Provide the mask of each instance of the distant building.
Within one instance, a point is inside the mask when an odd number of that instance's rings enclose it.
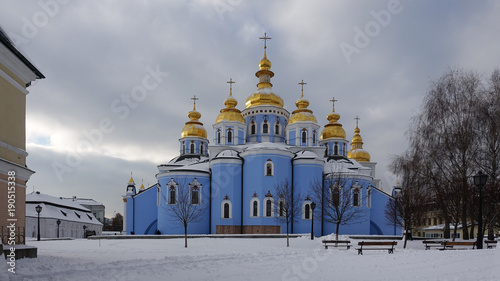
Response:
[[[76,202],[86,208],[90,210],[94,216],[95,217],[102,223],[104,224],[105,212],[105,206],[101,203],[98,202],[93,199],[81,198],[75,196],[72,198],[65,198]]]
[[[34,171],[28,168],[26,164],[26,158],[28,154],[26,150],[26,97],[29,92],[26,88],[35,80],[45,78],[43,74],[20,52],[6,34],[0,26],[0,153],[0,234],[2,238],[2,243],[7,244],[11,234],[7,226],[12,224],[16,225],[14,239],[16,244],[25,244],[25,206],[26,186],[27,182]],[[15,208],[9,208],[9,204],[13,204]]]
[[[101,235],[103,224],[93,215],[91,211],[70,198],[55,197],[37,192],[32,192],[26,196],[26,235],[29,237],[37,237],[37,232],[38,216],[35,207],[39,205],[43,208],[40,214],[40,234],[41,238],[57,238],[59,233],[59,237],[84,238],[86,231],[93,232],[97,235]],[[59,220],[61,225],[56,224]]]

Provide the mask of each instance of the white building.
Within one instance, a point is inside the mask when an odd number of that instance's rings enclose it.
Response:
[[[105,211],[105,206],[101,203],[98,202],[93,199],[83,198],[79,198],[75,196],[72,198],[64,198],[70,200],[71,200],[76,202],[82,206],[90,210],[94,216],[95,217],[100,221],[98,222],[104,223]]]
[[[103,224],[97,220],[90,210],[84,207],[77,202],[66,198],[52,196],[38,192],[33,192],[26,195],[26,237],[37,237],[38,227],[38,216],[35,207],[39,205],[43,208],[40,214],[40,234],[41,238],[57,238],[59,233],[59,237],[84,238],[86,231],[94,231],[97,235],[101,234]],[[56,224],[59,220],[61,225]]]

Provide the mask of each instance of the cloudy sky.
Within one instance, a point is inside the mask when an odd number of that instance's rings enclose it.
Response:
[[[331,111],[330,98],[338,99],[335,108],[350,141],[355,125],[355,118],[358,114],[364,145],[377,165],[377,176],[387,191],[395,182],[395,177],[385,170],[393,155],[402,153],[408,145],[404,134],[412,117],[417,113],[430,83],[451,67],[471,69],[487,78],[500,63],[500,1],[326,1],[202,0],[180,1],[87,1],[51,0],[29,1],[0,0],[0,25],[47,78],[33,83],[27,98],[27,134],[28,166],[37,172],[28,183],[28,192],[36,190],[56,196],[74,196],[92,198],[105,204],[107,216],[123,211],[121,196],[132,173],[138,186],[155,183],[156,165],[166,162],[178,154],[178,139],[192,105],[193,94],[200,98],[197,105],[210,140],[214,140],[212,126],[229,92],[227,80],[234,79],[233,95],[239,102],[238,108],[243,109],[246,98],[256,89],[258,64],[263,55],[263,41],[258,39],[266,32],[269,37],[267,54],[272,63],[274,91],[284,99],[286,108],[291,112],[296,108],[294,103],[300,96],[300,80],[306,82],[304,93],[321,126],[327,123],[326,117]]]

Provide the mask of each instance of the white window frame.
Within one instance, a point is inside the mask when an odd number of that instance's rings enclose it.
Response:
[[[167,200],[166,204],[169,205],[176,205],[178,202],[178,185],[174,180],[172,177],[170,181],[166,186],[167,188],[166,187],[167,196]],[[171,204],[171,197],[170,192],[172,187],[174,187],[175,195],[175,203]]]
[[[283,213],[284,211],[284,216],[281,216],[280,213],[281,202],[283,202],[284,206],[285,207],[286,201],[284,198],[280,198],[278,201],[277,208],[277,216],[281,218],[287,217],[286,216],[286,207],[285,209],[284,207]]]
[[[232,219],[232,204],[230,200],[223,200],[221,203],[221,219]],[[227,218],[224,217],[224,206],[226,203],[229,204],[229,217]]]
[[[189,184],[189,203],[192,205],[201,205],[202,203],[202,186],[197,180],[197,178],[193,178],[195,179]],[[192,200],[191,196],[192,194],[192,188],[196,186],[198,189],[198,204],[191,204]]]
[[[274,176],[274,162],[273,164],[272,160],[268,160],[265,162],[264,169],[264,176]],[[267,168],[268,164],[271,164],[271,175],[268,175],[267,172]]]
[[[264,210],[263,217],[268,218],[273,218],[274,216],[274,199],[271,197],[266,197],[263,201],[263,208]],[[271,215],[269,216],[267,216],[267,201],[271,201]]]
[[[259,217],[260,217],[260,200],[256,197],[255,197],[251,199],[250,204],[250,217],[254,218]],[[254,202],[257,202],[257,216],[254,216],[253,213],[253,208]]]
[[[350,191],[351,202],[351,206],[356,207],[362,207],[363,200],[362,199],[362,186],[356,181],[354,185],[351,186]],[[358,195],[359,193],[358,199],[357,206],[354,205],[354,194],[356,189],[358,189]]]
[[[302,205],[302,220],[311,220],[312,218],[312,211],[311,204],[312,202],[308,200],[306,202],[305,200],[303,204]],[[306,204],[307,205],[309,205],[310,211],[310,218],[306,218],[305,215]]]

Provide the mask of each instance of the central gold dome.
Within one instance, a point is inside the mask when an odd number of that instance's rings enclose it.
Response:
[[[247,109],[248,108],[261,105],[273,105],[281,107],[285,106],[284,105],[283,99],[274,93],[271,88],[264,88],[254,93],[249,97],[247,99],[245,104]]]
[[[296,122],[303,121],[309,121],[317,123],[317,120],[313,114],[312,110],[308,109],[309,104],[308,100],[303,99],[303,94],[302,94],[300,99],[296,101],[295,105],[297,106],[297,109],[293,111],[288,122],[288,124],[292,124]]]

